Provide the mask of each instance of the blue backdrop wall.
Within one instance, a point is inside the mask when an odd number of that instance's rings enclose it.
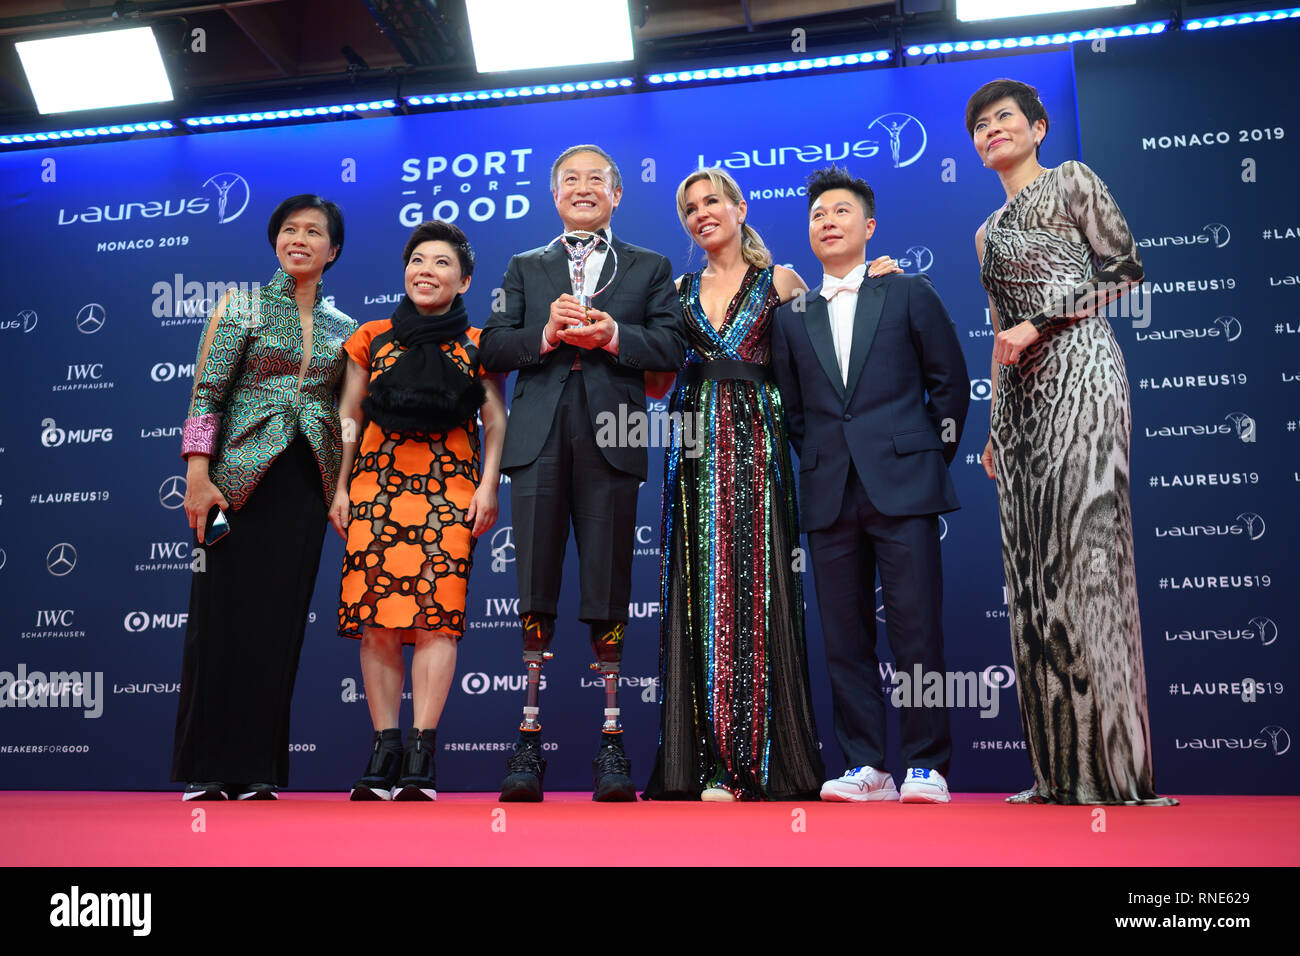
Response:
[[[965,98],[985,80],[1009,74],[1038,86],[1053,120],[1043,164],[1082,157],[1107,180],[1144,246],[1153,306],[1149,328],[1116,319],[1134,386],[1134,514],[1158,782],[1163,792],[1296,792],[1284,691],[1295,664],[1295,573],[1285,548],[1295,530],[1296,390],[1295,308],[1296,190],[1280,162],[1300,124],[1284,93],[1250,104],[1213,91],[1209,75],[1182,72],[1187,55],[1244,64],[1261,36],[1294,43],[1296,27],[1282,23],[1218,36],[1152,38],[989,61],[657,92],[591,100],[35,151],[0,156],[6,249],[0,307],[0,678],[12,691],[0,714],[0,788],[166,788],[191,568],[178,441],[210,282],[265,283],[275,268],[264,225],[280,198],[314,190],[344,206],[349,240],[324,286],[336,306],[361,322],[386,316],[402,293],[400,252],[411,226],[430,217],[457,221],[473,241],[480,260],[467,303],[481,325],[510,254],[547,242],[560,228],[546,181],[553,156],[574,141],[597,140],[621,162],[626,192],[612,224],[621,237],[666,253],[680,273],[702,265],[672,207],[677,181],[702,163],[727,165],[747,192],[751,217],[777,256],[814,284],[821,273],[807,246],[804,176],[833,160],[868,178],[877,192],[879,228],[870,248],[931,276],[959,328],[971,373],[972,415],[953,470],[964,508],[945,518],[947,666],[981,674],[998,705],[955,711],[952,783],[959,790],[1020,790],[1028,779],[1011,666],[994,491],[976,460],[985,439],[991,333],[972,243],[975,228],[1004,198],[996,177],[981,168],[962,126]],[[448,790],[494,790],[516,732],[522,695],[509,486],[503,484],[500,523],[478,546],[457,673],[440,732],[439,782]],[[294,702],[292,784],[297,789],[343,789],[361,769],[370,733],[355,643],[335,635],[341,541],[328,535]],[[635,777],[644,783],[657,739],[660,454],[652,448],[650,478],[642,489],[622,702]],[[565,615],[545,677],[543,708],[552,789],[587,788],[602,703],[582,626]],[[86,676],[94,700],[78,708],[18,706],[30,674]],[[809,578],[809,642],[817,717],[829,769],[838,769],[818,615]],[[1146,139],[1223,130],[1229,141],[1204,147],[1144,147]],[[576,569],[570,548],[563,603],[576,609]],[[1261,681],[1256,701],[1242,701],[1242,678]],[[1242,159],[1258,162],[1258,182],[1241,182]]]

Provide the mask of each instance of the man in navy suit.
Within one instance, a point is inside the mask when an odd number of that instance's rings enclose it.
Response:
[[[926,275],[865,276],[866,244],[876,229],[874,195],[868,183],[834,167],[815,172],[809,179],[809,240],[825,272],[821,286],[778,309],[774,326],[773,363],[787,413],[789,436],[800,458],[801,525],[808,535],[833,696],[835,733],[850,770],[822,787],[823,800],[862,802],[900,799],[893,777],[884,770],[886,712],[876,651],[874,581],[880,571],[887,634],[899,674],[944,674],[939,514],[960,507],[947,469],[956,452],[969,405],[969,377],[955,327]],[[949,802],[946,774],[952,750],[946,706],[922,706],[919,698],[900,708],[901,748],[908,769],[900,797],[905,802]]]

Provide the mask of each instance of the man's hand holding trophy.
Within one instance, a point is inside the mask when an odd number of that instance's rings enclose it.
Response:
[[[616,328],[613,318],[607,313],[592,307],[591,301],[607,288],[613,280],[618,268],[616,251],[606,238],[597,232],[575,231],[557,236],[550,245],[560,244],[569,256],[573,294],[563,294],[551,304],[550,315],[545,332],[548,343],[555,344],[566,343],[582,349],[602,348],[612,339]],[[588,293],[588,258],[603,244],[613,263],[608,279],[603,286]]]

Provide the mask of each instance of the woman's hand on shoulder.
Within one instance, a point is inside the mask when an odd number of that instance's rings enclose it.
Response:
[[[871,277],[878,277],[890,274],[900,274],[904,271],[899,264],[897,260],[887,255],[883,255],[878,257],[869,264],[867,270],[867,275]]]
[[[808,289],[807,285],[795,271],[784,266],[776,265],[774,269],[773,282],[781,303],[785,304],[801,293],[806,293]]]

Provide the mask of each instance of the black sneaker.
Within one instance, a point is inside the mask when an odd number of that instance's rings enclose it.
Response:
[[[353,784],[350,795],[351,801],[386,801],[391,799],[402,769],[403,753],[400,730],[395,728],[374,732],[372,751],[364,775]]]
[[[217,782],[194,782],[188,784],[182,796],[182,801],[223,801],[229,799],[224,784]]]
[[[596,757],[593,761],[594,783],[593,800],[603,802],[627,802],[636,800],[636,788],[630,776],[631,764],[623,749],[621,734],[611,734],[602,732],[600,748]]]
[[[239,785],[231,788],[232,792],[232,799],[243,801],[255,800],[257,801],[278,800],[277,786],[267,783],[253,783],[255,784]]]
[[[543,798],[542,782],[546,767],[546,761],[541,755],[541,731],[521,731],[514,753],[508,762],[508,774],[502,784],[500,798],[502,802],[541,802]]]
[[[436,771],[434,757],[436,742],[436,729],[421,730],[413,729],[407,741],[401,765],[402,773],[394,788],[393,801],[436,801]]]

